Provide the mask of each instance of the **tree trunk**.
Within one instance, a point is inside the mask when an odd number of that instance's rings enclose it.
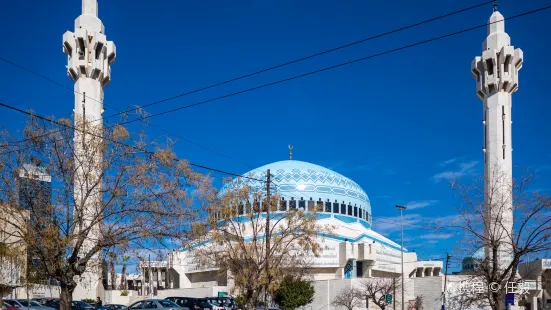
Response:
[[[127,263],[123,264],[121,275],[121,280],[120,289],[122,290],[126,290],[126,268],[127,268],[126,264]]]
[[[74,290],[74,286],[72,289],[70,285],[64,284],[62,283],[61,287],[60,298],[60,306],[59,310],[71,310],[72,300],[72,294]]]

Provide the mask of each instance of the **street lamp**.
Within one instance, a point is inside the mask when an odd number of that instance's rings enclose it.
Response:
[[[396,208],[400,210],[400,214],[401,234],[401,270],[402,284],[401,282],[402,290],[401,298],[402,300],[401,305],[401,309],[404,310],[405,303],[405,299],[404,280],[404,263],[403,254],[404,250],[403,241],[403,211],[407,208],[404,206],[396,205]]]

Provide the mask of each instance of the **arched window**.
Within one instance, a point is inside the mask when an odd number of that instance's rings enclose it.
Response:
[[[280,202],[280,206],[279,210],[282,211],[287,211],[287,201],[282,197],[281,201]]]
[[[315,211],[315,201],[311,199],[313,198],[311,196],[309,201],[308,199],[308,211],[312,212]]]
[[[299,208],[303,210],[307,209],[306,208],[306,201],[302,198],[304,197],[300,197],[299,204]]]
[[[292,210],[296,210],[297,206],[297,202],[295,199],[294,201],[294,197],[291,197],[291,200],[289,202],[289,209]]]

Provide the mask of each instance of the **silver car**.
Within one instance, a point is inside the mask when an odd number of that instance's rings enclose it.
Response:
[[[181,307],[173,302],[168,300],[162,299],[147,299],[145,300],[137,301],[128,307],[129,310],[147,309],[166,310],[172,310],[176,309],[183,310],[190,310],[186,307]]]
[[[6,299],[5,302],[17,308],[24,310],[56,310],[53,308],[44,306],[37,302],[33,300],[19,299]]]

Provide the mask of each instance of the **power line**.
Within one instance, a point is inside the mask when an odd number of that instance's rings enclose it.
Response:
[[[179,98],[236,81],[283,67],[309,59],[326,54],[349,47],[365,42],[392,34],[428,23],[467,11],[492,3],[493,1],[488,1],[469,7],[432,18],[413,24],[399,28],[376,35],[320,52],[294,60],[290,61],[241,76],[207,86],[174,96],[153,102],[145,105],[139,108],[144,108]],[[8,63],[55,84],[97,102],[102,103],[94,98],[89,97],[41,74],[0,56],[0,60]],[[104,103],[103,104],[120,112],[103,118],[102,119],[109,118],[136,110],[137,108],[122,111]],[[189,140],[179,137],[191,143],[199,145]],[[25,140],[12,142],[13,143],[25,142]],[[176,135],[167,131],[164,131],[170,134]],[[209,150],[209,149],[200,145],[199,146]],[[210,150],[216,153],[216,151]]]
[[[267,87],[315,74],[337,68],[369,59],[392,53],[398,51],[435,41],[474,30],[494,23],[501,22],[549,9],[551,6],[547,6],[541,8],[519,14],[497,21],[476,26],[433,38],[386,51],[339,64],[306,73],[255,87],[207,100],[158,113],[121,123],[119,125],[128,124],[137,121],[142,121],[154,117],[174,112],[195,106],[201,105],[210,102],[234,96],[240,94]],[[165,99],[163,102],[168,100]]]
[[[429,39],[389,50],[353,60],[327,67],[273,82],[250,88],[203,101],[153,114],[137,119],[127,121],[119,124],[127,124],[171,113],[211,102],[245,93],[275,85],[312,75],[363,61],[369,59],[381,56],[403,50],[432,42],[460,34],[475,30],[479,28],[486,27],[489,25],[536,13],[551,8],[551,6],[544,7],[519,14],[497,21],[483,24]]]
[[[40,119],[59,126],[79,131],[84,131],[73,126],[61,123],[57,121],[35,114],[29,112],[7,104],[0,102],[0,107],[2,107]],[[238,174],[225,171],[217,169],[202,165],[192,163],[188,162],[190,166],[224,174],[254,180],[263,182],[263,180],[245,176]],[[89,132],[87,133],[98,138],[104,139],[109,141],[135,150],[149,155],[154,155],[154,152],[149,151],[136,146],[131,145],[118,141],[114,140]],[[183,160],[178,158],[176,158],[173,160],[179,162]]]
[[[180,94],[154,102],[148,104],[141,107],[143,108],[159,104],[168,101],[216,87],[253,76],[296,63],[319,56],[359,44],[365,42],[392,34],[415,27],[448,17],[483,6],[494,2],[492,1],[487,1],[474,6],[469,7],[439,16],[413,24],[399,28],[353,42],[307,56],[277,65],[251,73],[234,78],[225,81],[184,93]]]

